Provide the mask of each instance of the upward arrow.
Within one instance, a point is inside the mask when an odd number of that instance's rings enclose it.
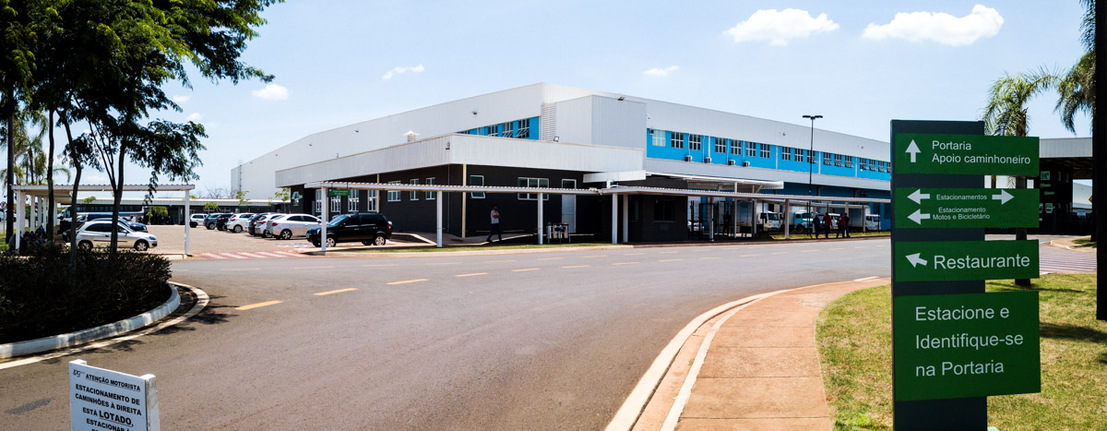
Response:
[[[928,261],[920,257],[920,253],[916,253],[905,256],[912,265],[913,268],[921,264],[925,267],[927,265]]]
[[[992,199],[1001,201],[1001,205],[1005,204],[1007,202],[1013,198],[1013,196],[1005,191],[1006,190],[1001,190],[1001,193],[997,195],[992,196]]]
[[[909,145],[906,151],[910,156],[911,163],[915,163],[917,154],[921,152],[919,148],[914,140],[912,140]]]
[[[925,194],[921,192],[921,189],[919,189],[914,192],[907,197],[918,204],[921,204],[921,200],[930,198],[930,194]]]

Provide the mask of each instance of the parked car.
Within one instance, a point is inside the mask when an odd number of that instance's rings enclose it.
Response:
[[[280,213],[262,213],[256,215],[249,220],[247,229],[249,234],[253,236],[262,236],[267,220],[271,217],[273,217]]]
[[[194,228],[204,223],[205,217],[206,219],[206,214],[199,213],[201,214],[191,214],[189,224],[190,227]]]
[[[236,233],[241,233],[245,228],[248,221],[255,214],[251,213],[239,213],[233,215],[226,221],[224,229]]]
[[[221,231],[226,230],[226,224],[230,218],[234,216],[234,213],[227,213],[219,216],[215,219],[215,223],[216,229]]]
[[[228,215],[228,213],[209,213],[205,218],[203,223],[205,227],[209,230],[216,229],[217,225],[216,224],[216,220],[221,216]]]
[[[299,236],[305,236],[308,229],[312,227],[317,226],[321,223],[320,219],[308,214],[282,214],[268,220],[265,230],[265,236],[274,236],[283,239],[289,239]]]
[[[365,245],[374,245],[383,246],[392,235],[392,223],[384,215],[377,213],[358,213],[354,214],[344,214],[337,217],[327,224],[327,246],[331,247],[340,242],[348,242],[359,241]],[[307,230],[306,234],[307,240],[317,247],[321,246],[321,227],[314,227]]]
[[[78,248],[89,250],[97,246],[106,246],[110,245],[112,230],[112,223],[108,220],[97,220],[84,223],[77,231],[76,237]],[[135,231],[121,223],[114,226],[118,233],[117,237],[119,246],[132,247],[139,252],[158,246],[156,236],[146,232]]]

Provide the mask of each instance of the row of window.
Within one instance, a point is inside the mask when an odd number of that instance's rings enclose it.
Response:
[[[750,157],[771,158],[773,145],[769,144],[715,137],[714,142],[714,153],[729,153],[733,155],[741,155],[743,146],[745,149],[745,156]],[[649,129],[648,132],[653,146],[683,149],[686,142],[690,151],[701,151],[703,142],[707,137],[701,135],[678,132],[670,132],[667,143],[665,130]],[[815,163],[815,154],[806,149],[780,146],[780,156],[782,160],[811,163]],[[853,156],[823,152],[823,165],[853,168]],[[860,169],[882,172],[890,172],[889,162],[859,158]]]
[[[863,158],[859,158],[859,170],[866,170],[882,172],[891,172],[890,162],[887,162]]]
[[[531,118],[506,122],[458,132],[460,134],[464,134],[525,139],[531,137]]]

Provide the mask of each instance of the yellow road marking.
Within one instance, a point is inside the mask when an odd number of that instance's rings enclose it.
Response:
[[[841,250],[845,248],[839,247],[835,247],[837,248],[832,248],[828,249],[828,251]]]
[[[469,277],[474,276],[487,275],[487,273],[485,272],[481,272],[479,273],[460,274],[454,276],[456,277]]]
[[[274,305],[284,302],[280,300],[273,300],[275,301],[270,301],[246,305],[235,308],[235,310],[244,311],[258,308],[263,307]]]
[[[542,261],[558,260],[562,260],[565,258],[563,257],[554,257],[550,258],[540,258],[537,260]]]
[[[515,262],[515,260],[495,260],[491,261],[485,261],[485,263],[506,263]]]
[[[563,266],[560,268],[566,269],[585,268],[590,267],[590,265],[574,265],[572,266]]]
[[[227,268],[225,269],[221,269],[221,271],[229,271],[233,272],[238,271],[258,271],[261,269],[259,268]]]
[[[702,257],[698,259],[701,260],[712,260],[721,259],[721,257]]]
[[[772,252],[774,253],[770,253],[770,255],[776,255],[787,254],[787,252]]]
[[[664,259],[657,261],[660,262],[672,262],[681,261],[685,259],[676,258],[678,259]]]
[[[429,280],[427,279],[415,279],[411,280],[409,280],[390,282],[386,284],[388,285],[396,285],[412,283],[427,281]]]
[[[640,262],[620,262],[616,263],[612,263],[611,265],[628,265],[637,264]]]
[[[329,291],[315,293],[314,295],[317,296],[322,296],[334,294],[347,292],[359,290],[356,288],[344,288],[346,289],[341,289]]]
[[[857,249],[864,249],[869,247],[863,246],[857,246],[852,248]]]
[[[663,252],[659,252],[659,254],[676,254],[680,252],[678,251],[661,251]]]
[[[294,267],[294,270],[302,270],[321,269],[332,269],[335,267],[333,266],[310,266],[306,267]]]
[[[625,256],[632,256],[643,255],[646,253],[642,252],[639,252],[635,253],[628,253],[622,254]]]
[[[536,271],[540,269],[541,268],[525,268],[521,269],[517,269],[511,270],[514,272],[521,272]]]
[[[362,266],[365,267],[381,267],[398,266],[398,264],[366,264]]]
[[[437,265],[453,265],[460,264],[460,262],[440,262],[438,263],[427,263],[428,266]]]
[[[582,256],[582,258],[598,258],[607,257],[607,255],[591,255],[587,256]]]
[[[743,255],[738,256],[740,257],[752,257],[761,256],[761,254],[747,254]]]

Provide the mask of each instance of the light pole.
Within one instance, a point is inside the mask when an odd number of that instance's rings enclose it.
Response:
[[[807,156],[807,160],[809,167],[809,195],[814,196],[812,182],[814,158],[813,147],[813,143],[814,123],[816,119],[824,118],[822,115],[803,115],[803,118],[811,120],[810,148]],[[816,222],[815,215],[812,210],[811,202],[809,199],[808,204],[808,212],[811,217],[811,226],[808,228],[813,230]]]

